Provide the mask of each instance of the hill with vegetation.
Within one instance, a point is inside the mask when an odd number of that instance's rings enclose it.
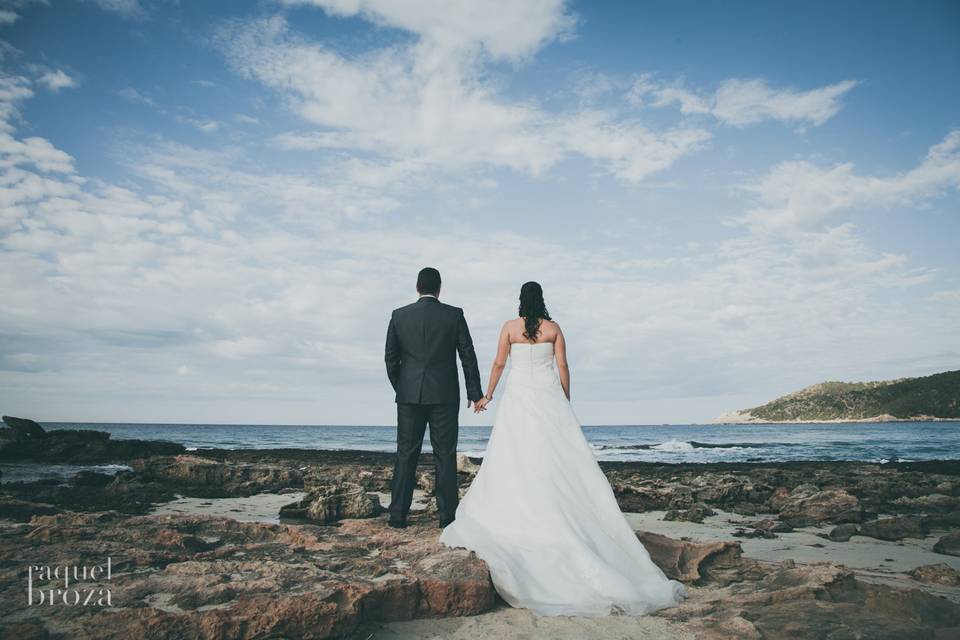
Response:
[[[960,419],[960,370],[922,377],[872,382],[825,382],[808,387],[754,408],[722,415],[716,422],[794,422],[843,421],[872,421]]]

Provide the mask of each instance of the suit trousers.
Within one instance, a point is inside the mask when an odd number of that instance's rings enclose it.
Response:
[[[453,520],[459,501],[456,458],[458,432],[459,402],[438,404],[397,403],[397,456],[394,469],[391,502],[388,510],[391,520],[405,520],[409,511],[416,482],[417,466],[426,427],[428,423],[435,470],[435,496],[440,520]]]

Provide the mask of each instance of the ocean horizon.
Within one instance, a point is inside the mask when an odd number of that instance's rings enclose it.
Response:
[[[960,422],[939,421],[935,422],[880,422],[756,424],[585,425],[581,428],[599,461],[685,462],[689,463],[811,460],[850,460],[876,462],[951,459],[960,456]],[[170,440],[184,445],[189,450],[204,448],[246,449],[293,448],[328,450],[395,451],[396,427],[392,425],[313,425],[41,422],[45,429],[92,429],[110,432],[114,439]],[[458,452],[482,457],[492,426],[460,426]],[[423,451],[430,452],[429,435],[424,440]]]

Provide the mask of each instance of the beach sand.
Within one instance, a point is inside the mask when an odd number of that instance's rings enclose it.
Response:
[[[695,636],[682,630],[677,624],[658,617],[612,616],[590,618],[561,616],[539,617],[526,610],[502,606],[488,613],[469,617],[437,619],[423,619],[383,624],[373,624],[362,626],[353,637],[359,640],[474,640],[530,639],[581,640],[589,639],[608,640],[693,640]]]

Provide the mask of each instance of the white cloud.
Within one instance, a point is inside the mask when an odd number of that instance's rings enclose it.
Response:
[[[424,58],[471,50],[479,45],[494,59],[517,60],[526,58],[554,39],[566,36],[575,24],[575,18],[568,10],[566,0],[536,0],[532,2],[519,2],[515,0],[490,0],[480,3],[464,0],[282,0],[286,5],[314,5],[335,16],[361,16],[377,24],[401,29],[417,34],[420,38],[420,47],[431,51]],[[444,64],[440,59],[434,59],[434,64]]]
[[[721,83],[718,89],[711,95],[691,90],[678,83],[667,85],[655,81],[651,74],[644,74],[637,79],[628,95],[628,100],[636,106],[650,105],[656,107],[663,107],[677,103],[682,114],[709,114],[725,124],[739,127],[767,120],[772,120],[816,126],[821,125],[838,113],[842,106],[840,99],[858,83],[852,80],[847,80],[813,90],[799,91],[792,88],[771,88],[764,79],[729,79]]]
[[[437,220],[418,211],[449,189],[464,203],[476,190],[490,198],[514,188],[513,178],[486,169],[505,167],[536,174],[570,157],[582,157],[631,183],[664,169],[708,143],[709,131],[684,126],[665,130],[593,105],[590,98],[611,91],[598,79],[575,110],[553,114],[536,103],[507,99],[485,75],[484,59],[521,61],[564,32],[544,19],[511,35],[456,20],[416,13],[391,20],[392,5],[357,2],[335,10],[415,32],[416,41],[349,57],[295,36],[281,19],[237,25],[221,33],[221,45],[242,72],[279,91],[312,127],[239,146],[202,149],[148,136],[148,144],[124,143],[115,155],[127,171],[120,184],[86,175],[73,158],[44,137],[18,135],[18,104],[33,94],[28,78],[0,75],[0,207],[0,398],[9,413],[23,411],[43,419],[164,420],[235,422],[389,423],[392,405],[380,355],[388,310],[409,300],[417,267],[433,263],[445,273],[444,299],[466,308],[484,369],[491,359],[498,327],[514,313],[518,284],[533,277],[545,285],[549,307],[568,335],[578,413],[586,422],[651,420],[650,403],[677,403],[657,420],[689,417],[689,398],[754,393],[771,379],[788,388],[828,377],[863,378],[911,374],[909,367],[960,349],[955,328],[959,308],[949,290],[930,296],[946,310],[932,315],[909,303],[909,291],[933,284],[935,271],[913,267],[908,255],[874,251],[849,224],[813,225],[859,204],[914,202],[956,185],[957,132],[950,134],[916,169],[888,178],[862,177],[849,168],[783,164],[746,190],[760,201],[731,238],[672,246],[613,225],[617,249],[558,232],[513,232],[463,214]],[[261,142],[290,150],[333,149],[338,152],[283,171],[271,165]],[[742,105],[723,111],[730,119],[755,117]],[[795,118],[791,121],[815,123],[819,117],[811,107]],[[779,224],[790,226],[791,234],[752,233]],[[451,60],[434,55],[440,44],[458,50]],[[133,89],[124,97],[156,106]]]
[[[538,130],[539,113],[533,107],[497,102],[485,88],[466,76],[460,62],[447,59],[440,70],[420,58],[417,47],[378,50],[352,61],[320,46],[300,40],[288,33],[286,22],[276,17],[253,25],[247,25],[225,37],[231,62],[241,71],[286,94],[296,112],[308,121],[333,130],[319,133],[341,147],[379,151],[397,156],[423,154],[434,163],[488,162],[536,172],[556,159],[559,152],[549,146]]]
[[[445,298],[466,308],[483,366],[489,363],[500,322],[513,313],[517,285],[533,277],[544,283],[550,308],[567,333],[578,384],[578,412],[588,422],[642,418],[646,402],[743,392],[739,385],[769,377],[806,382],[827,375],[859,375],[881,361],[948,349],[947,315],[922,316],[906,308],[891,308],[887,293],[930,281],[932,272],[910,268],[904,256],[874,253],[846,226],[782,238],[755,234],[700,246],[665,259],[636,258],[636,251],[583,247],[530,234],[465,227],[420,228],[377,223],[403,204],[404,189],[432,188],[410,180],[419,170],[399,163],[351,160],[322,175],[281,173],[250,166],[243,150],[206,151],[172,143],[129,148],[123,160],[139,181],[122,187],[78,175],[67,155],[42,138],[32,142],[13,137],[3,185],[0,267],[4,312],[0,325],[8,353],[0,353],[0,383],[8,406],[44,401],[48,418],[374,423],[390,421],[390,398],[382,370],[382,335],[389,310],[409,299],[416,268],[427,262],[445,272]]]
[[[934,197],[946,190],[960,188],[960,130],[954,130],[947,135],[943,141],[931,147],[923,161],[911,170],[887,177],[857,175],[851,162],[824,168],[805,161],[789,161],[778,164],[766,175],[757,182],[744,185],[743,189],[756,195],[759,200],[758,206],[748,211],[745,221],[754,228],[773,229],[787,229],[810,226],[821,223],[838,212],[859,207],[888,207],[913,204],[918,201]]]
[[[596,110],[585,110],[560,123],[555,134],[566,148],[605,164],[610,172],[629,181],[638,181],[650,174],[668,168],[678,159],[702,147],[710,139],[710,134],[703,129],[677,128],[657,133],[647,129],[642,123],[619,120],[607,113]]]
[[[182,116],[174,116],[179,121],[188,124],[205,133],[211,133],[217,131],[221,124],[215,120],[204,119]]]
[[[42,172],[73,173],[73,160],[70,155],[54,147],[48,140],[38,137],[31,137],[20,139],[14,137],[7,133],[0,132],[0,167],[7,169],[25,165],[31,165]]]
[[[58,69],[45,72],[39,79],[39,82],[55,93],[63,88],[71,88],[77,86],[76,80],[65,73],[64,71]]]
[[[952,289],[948,290],[939,290],[927,297],[929,301],[941,303],[951,303],[960,306],[960,289]]]
[[[16,103],[27,99],[33,95],[29,79],[21,75],[10,75],[0,72],[0,131],[12,131],[14,127],[13,120],[20,116]]]
[[[138,90],[132,87],[125,87],[116,92],[118,95],[129,101],[155,107],[156,105],[155,101]]]
[[[119,14],[124,17],[129,18],[141,18],[147,13],[139,0],[92,0],[101,10]]]
[[[0,25],[6,25],[15,23],[20,17],[20,12],[26,7],[33,4],[47,4],[47,0],[4,0],[0,5]]]
[[[219,32],[217,41],[237,71],[281,92],[295,112],[321,130],[289,132],[274,138],[282,147],[302,149],[346,149],[372,152],[392,159],[417,158],[422,164],[452,169],[477,164],[499,166],[538,174],[574,153],[599,161],[617,175],[632,182],[670,166],[676,159],[698,148],[710,135],[701,129],[680,128],[661,133],[608,112],[589,110],[552,114],[529,102],[509,101],[482,80],[481,60],[475,55],[438,55],[430,38],[444,39],[444,46],[470,52],[472,44],[481,43],[496,53],[507,56],[529,54],[546,40],[543,27],[524,34],[513,47],[494,37],[491,27],[476,24],[477,31],[462,32],[446,25],[437,26],[425,17],[418,42],[374,50],[351,59],[292,34],[284,18],[278,16],[252,23],[232,23]],[[555,6],[549,3],[542,24],[556,26],[562,22],[552,18]],[[508,10],[502,18],[508,30],[516,16]],[[457,33],[463,38],[460,48],[447,35]],[[413,28],[412,18],[397,25]]]

